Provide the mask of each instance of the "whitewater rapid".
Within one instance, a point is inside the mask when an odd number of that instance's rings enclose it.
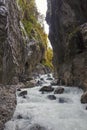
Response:
[[[80,102],[80,98],[83,92],[82,90],[76,87],[66,87],[62,86],[65,90],[63,94],[55,94],[56,98],[56,100],[51,100],[46,97],[49,95],[53,95],[53,92],[49,93],[45,93],[43,94],[39,91],[42,86],[48,85],[52,82],[51,80],[47,80],[48,76],[49,75],[41,75],[35,80],[39,81],[41,77],[42,78],[45,80],[41,81],[44,83],[42,85],[38,86],[32,88],[22,89],[22,91],[27,90],[28,94],[27,93],[26,98],[24,98],[18,95],[20,92],[17,91],[16,95],[17,95],[17,106],[12,119],[8,122],[5,125],[5,129],[3,130],[31,130],[30,127],[34,124],[38,124],[46,128],[46,130],[87,130],[87,110],[85,110],[86,103],[85,105],[82,105]],[[65,100],[65,102],[64,103],[60,103],[59,100],[59,98],[64,98]],[[22,118],[18,119],[18,117],[20,114]],[[59,86],[53,86],[55,88]],[[41,130],[43,129],[39,129],[37,130]],[[52,75],[51,76],[53,79]],[[38,129],[33,129],[36,130]]]

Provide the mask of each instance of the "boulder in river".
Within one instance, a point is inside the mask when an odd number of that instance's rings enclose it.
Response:
[[[31,81],[27,81],[25,84],[26,88],[30,88],[35,87],[35,86],[37,82],[34,80],[29,80]]]
[[[31,130],[48,130],[44,127],[39,125],[39,124],[35,124],[33,125],[28,129]]]
[[[87,107],[86,105],[86,109],[87,111]]]
[[[20,82],[16,85],[17,90],[18,92],[21,88],[25,88],[26,87],[24,83]]]
[[[18,87],[17,91],[21,91],[20,87],[19,89]]]
[[[72,102],[69,98],[61,97],[59,97],[59,103],[65,103]]]
[[[42,85],[42,81],[40,80],[38,80],[36,84],[36,86],[38,86]]]
[[[54,95],[48,95],[48,97],[47,95],[48,99],[52,100],[56,100],[56,96]]]
[[[23,96],[27,95],[27,91],[25,90],[21,92],[20,92],[18,96]]]
[[[48,76],[47,80],[53,80],[53,78],[49,77]]]
[[[54,89],[52,86],[43,86],[39,91],[51,92],[55,90]]]
[[[54,90],[54,94],[62,94],[64,92],[64,88],[60,87],[59,87]]]
[[[86,102],[87,104],[87,90],[81,97],[81,103],[85,104]]]
[[[26,99],[26,95],[24,95],[23,98]]]
[[[51,77],[51,75],[49,74],[46,76]]]
[[[43,77],[42,79],[41,77],[40,80],[44,81]]]
[[[17,119],[22,119],[23,118],[22,115],[19,114],[17,117]]]
[[[51,82],[51,85],[55,86],[58,85],[57,80],[55,80]]]

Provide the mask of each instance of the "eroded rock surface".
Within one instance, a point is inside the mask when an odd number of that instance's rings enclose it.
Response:
[[[23,96],[27,95],[27,91],[26,90],[21,92],[20,91],[19,96]]]
[[[11,86],[7,85],[6,86],[0,85],[0,130],[3,130],[5,122],[11,119],[12,116],[15,109],[16,103],[16,93],[15,95],[16,91],[16,86],[14,85],[9,85]]]
[[[51,86],[44,86],[38,91],[45,92],[51,92],[55,89]]]
[[[87,88],[87,32],[87,9],[87,1],[85,0],[72,0],[74,1],[66,0],[48,0],[48,5],[47,18],[46,18],[49,25],[50,32],[49,33],[49,38],[51,42],[53,48],[54,54],[54,60],[53,60],[55,68],[58,73],[58,78],[62,80],[65,85],[72,86],[72,85],[82,87],[85,91]]]
[[[64,92],[64,88],[60,87],[59,87],[54,90],[54,94],[62,94]]]
[[[21,17],[20,9],[19,9],[15,0],[0,0],[0,84],[5,84],[5,85],[0,86],[0,130],[3,130],[4,124],[5,122],[11,118],[15,108],[15,99],[16,101],[15,94],[15,89],[18,88],[22,88],[26,86],[22,83],[24,83],[27,81],[29,81],[29,77],[34,68],[36,67],[37,63],[41,61],[44,54],[44,47],[41,48],[38,43],[40,41],[33,39],[31,39],[31,40],[26,36],[23,34],[24,28],[21,21]],[[7,84],[11,85],[11,86],[8,87]],[[10,84],[14,84],[14,86],[13,86]],[[43,52],[42,50],[43,48]],[[27,37],[27,40],[26,38]]]
[[[87,104],[87,90],[81,97],[81,103],[85,104],[86,102]]]

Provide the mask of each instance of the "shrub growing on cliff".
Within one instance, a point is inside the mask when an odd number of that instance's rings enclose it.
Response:
[[[45,59],[42,60],[42,63],[46,66],[47,66],[52,69],[53,69],[52,58],[53,60],[53,50],[49,47],[48,47],[45,53]]]
[[[42,57],[42,61],[45,61],[41,63],[43,63],[43,64],[48,66],[51,67],[52,67],[52,62],[51,64],[52,58],[52,51],[51,49],[47,49],[47,37],[46,32],[45,34],[42,24],[43,26],[43,23],[39,23],[44,20],[43,19],[43,17],[38,13],[35,3],[35,0],[19,0],[18,4],[19,4],[22,15],[21,18],[22,16],[21,20],[23,24],[29,38],[30,39],[36,39],[34,40],[38,41],[38,46],[39,44],[40,50],[41,50],[43,55]],[[38,19],[41,19],[40,22],[38,22]]]

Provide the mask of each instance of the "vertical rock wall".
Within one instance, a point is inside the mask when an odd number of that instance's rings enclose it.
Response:
[[[23,52],[24,48],[24,45],[22,36],[20,26],[20,16],[19,12],[17,8],[16,2],[13,0],[9,1],[9,0],[5,1],[4,1],[0,3],[0,26],[1,30],[0,35],[0,64],[1,62],[0,67],[1,65],[0,74],[0,79],[1,83],[5,83],[9,84],[14,76],[18,75],[22,70],[20,69],[23,69],[23,63],[24,57],[23,59],[24,50]]]
[[[30,40],[28,37],[26,32],[21,22],[21,13],[17,6],[16,0],[0,0],[0,130],[3,130],[5,122],[9,120],[12,116],[14,112],[16,104],[16,97],[15,92],[16,94],[16,88],[18,88],[18,85],[11,85],[14,84],[18,84],[18,83],[23,81],[26,82],[26,81],[38,63],[40,63],[41,59],[43,58],[45,49],[44,46],[40,47],[37,40],[33,39]],[[25,33],[24,35],[22,34]]]
[[[35,38],[30,40],[27,35],[26,30],[25,31],[23,25],[21,22],[21,10],[18,9],[17,4],[15,0],[7,0],[3,1],[1,0],[0,5],[0,83],[8,84],[12,84],[12,82],[16,76],[17,77],[20,78],[20,76],[25,75],[29,76],[30,74],[38,63],[40,62],[44,55],[45,51],[45,50],[44,46],[40,47],[39,44],[40,41],[35,40]]]
[[[0,84],[4,84],[4,85],[0,85],[0,130],[3,130],[4,128],[4,123],[9,120],[12,116],[15,109],[16,101],[15,90],[16,92],[16,86],[12,85],[5,85],[6,84],[11,84],[12,82],[13,77],[18,76],[18,75],[21,71],[23,68],[23,62],[24,58],[23,57],[24,49],[24,45],[22,36],[20,28],[20,23],[19,25],[20,20],[19,15],[20,17],[19,12],[17,8],[16,1],[14,0],[0,0]]]
[[[63,84],[68,85],[72,85],[82,87],[83,89],[87,89],[87,39],[87,33],[86,35],[87,27],[87,23],[86,25],[87,19],[87,1],[85,0],[72,0],[74,1],[68,0],[48,0],[48,4],[47,19],[46,17],[50,29],[49,38],[53,47],[54,55],[54,65],[56,69],[58,76],[58,78],[60,78]]]

